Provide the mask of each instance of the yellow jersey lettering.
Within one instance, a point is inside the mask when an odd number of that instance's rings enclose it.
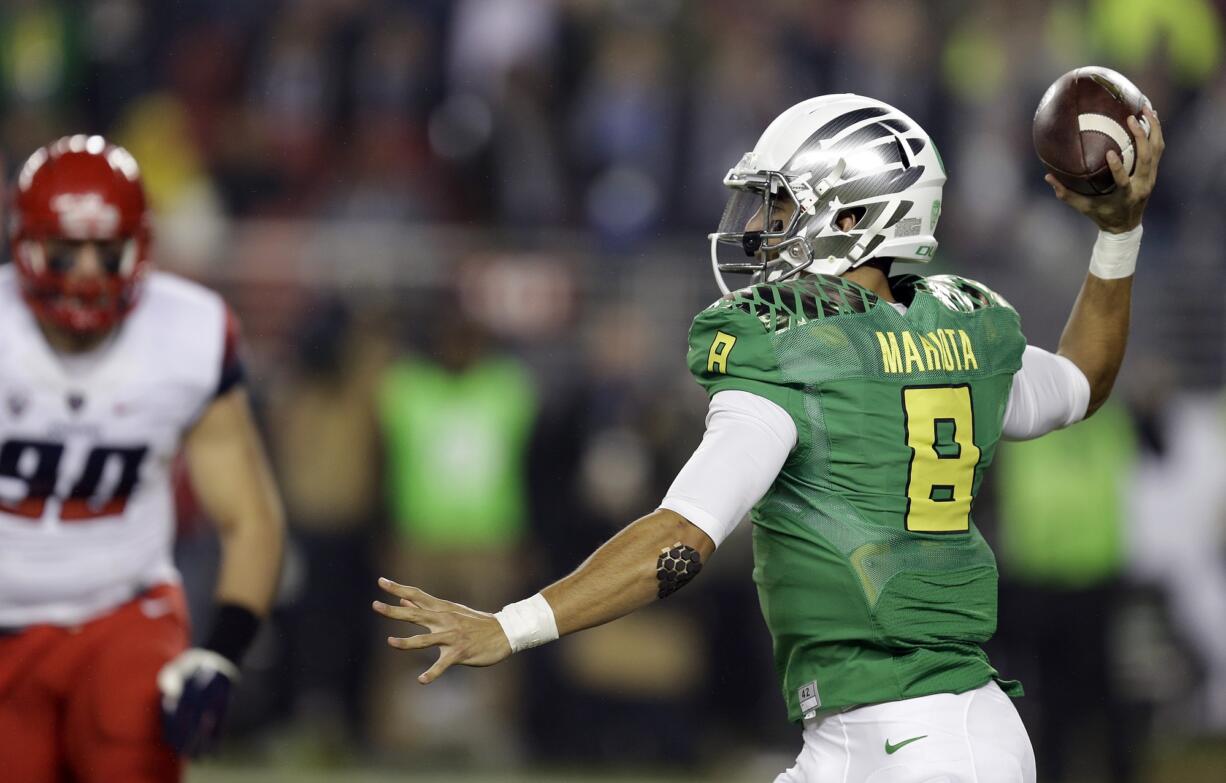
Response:
[[[894,374],[902,372],[901,357],[900,350],[894,332],[886,333],[877,330],[876,335],[881,349],[883,361],[883,373]]]
[[[928,371],[961,371],[978,370],[979,366],[969,333],[960,329],[938,329],[925,333],[906,331],[895,332],[875,331],[882,358],[882,369],[885,374],[905,374]],[[709,361],[709,370],[718,365],[723,366],[731,343],[725,348],[720,347],[720,336],[718,336]],[[736,338],[719,333],[725,338],[734,342]]]
[[[942,367],[942,359],[940,350],[934,339],[930,339],[931,335],[926,336],[921,333],[920,340],[924,348],[926,365],[928,371],[940,370]]]
[[[963,330],[957,330],[960,338],[963,360],[966,369],[980,369],[974,353],[969,335]]]
[[[728,357],[737,340],[735,336],[719,331],[716,335],[710,349],[708,358],[707,371],[726,374]]]
[[[962,361],[956,340],[956,332],[952,329],[943,329],[942,333],[954,362],[954,369],[961,371],[964,369]]]
[[[925,369],[923,359],[913,337],[911,332],[903,330],[902,334],[905,357],[905,372],[910,373],[916,371],[922,371]]]
[[[940,361],[938,368],[947,371],[952,371],[954,368],[953,361],[941,330],[938,329],[933,332],[929,332],[928,336],[937,347],[940,355]]]

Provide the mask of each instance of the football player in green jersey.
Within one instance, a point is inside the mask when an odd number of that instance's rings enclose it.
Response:
[[[495,614],[480,612],[383,579],[398,605],[375,602],[376,612],[425,627],[427,633],[388,640],[402,649],[440,648],[440,658],[418,679],[428,684],[454,664],[485,666],[568,633],[601,624],[669,595],[690,581],[747,511],[753,523],[754,574],[790,719],[803,722],[803,751],[776,783],[973,781],[1030,783],[1036,776],[1030,741],[1007,695],[1020,695],[1020,685],[1000,678],[980,647],[996,630],[995,558],[972,522],[972,503],[1001,438],[1029,439],[1077,421],[1099,408],[1110,392],[1124,353],[1141,219],[1163,148],[1162,129],[1152,111],[1132,127],[1136,165],[1130,175],[1113,152],[1108,160],[1118,187],[1109,196],[1083,197],[1048,179],[1056,196],[1090,218],[1100,228],[1087,276],[1055,354],[1026,344],[1016,311],[983,284],[954,276],[888,276],[890,262],[931,260],[945,171],[933,143],[912,119],[882,102],[854,95],[830,95],[804,101],[781,114],[723,181],[734,191],[711,245],[712,265],[725,296],[697,316],[690,331],[689,368],[711,397],[705,437],[656,511],[628,525],[564,579]],[[751,286],[729,291],[724,273],[751,274]]]

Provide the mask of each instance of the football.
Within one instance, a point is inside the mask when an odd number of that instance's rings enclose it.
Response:
[[[1073,191],[1090,196],[1109,193],[1116,187],[1106,159],[1108,151],[1113,150],[1120,156],[1126,171],[1131,175],[1135,166],[1135,150],[1132,132],[1128,129],[1127,118],[1130,114],[1138,118],[1145,133],[1149,133],[1148,123],[1141,111],[1151,104],[1137,87],[1121,74],[1108,68],[1090,66],[1075,69],[1058,78],[1045,92],[1035,113],[1032,130],[1033,144],[1040,160],[1061,183]]]

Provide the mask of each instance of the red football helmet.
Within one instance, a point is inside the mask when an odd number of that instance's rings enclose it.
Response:
[[[138,165],[130,153],[98,136],[76,135],[65,137],[34,152],[19,172],[12,200],[10,235],[12,256],[20,278],[23,297],[40,320],[76,333],[103,333],[117,324],[135,306],[149,261],[150,232],[147,205]],[[81,241],[94,241],[114,250],[100,277],[73,280],[67,272],[72,265],[49,255],[48,246]]]

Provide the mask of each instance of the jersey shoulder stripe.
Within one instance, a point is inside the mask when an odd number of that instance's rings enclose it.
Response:
[[[776,332],[812,321],[866,312],[877,302],[878,297],[870,291],[856,284],[836,276],[820,274],[803,276],[780,282],[759,284],[732,292],[718,300],[710,308],[736,308],[756,318],[768,332]]]

